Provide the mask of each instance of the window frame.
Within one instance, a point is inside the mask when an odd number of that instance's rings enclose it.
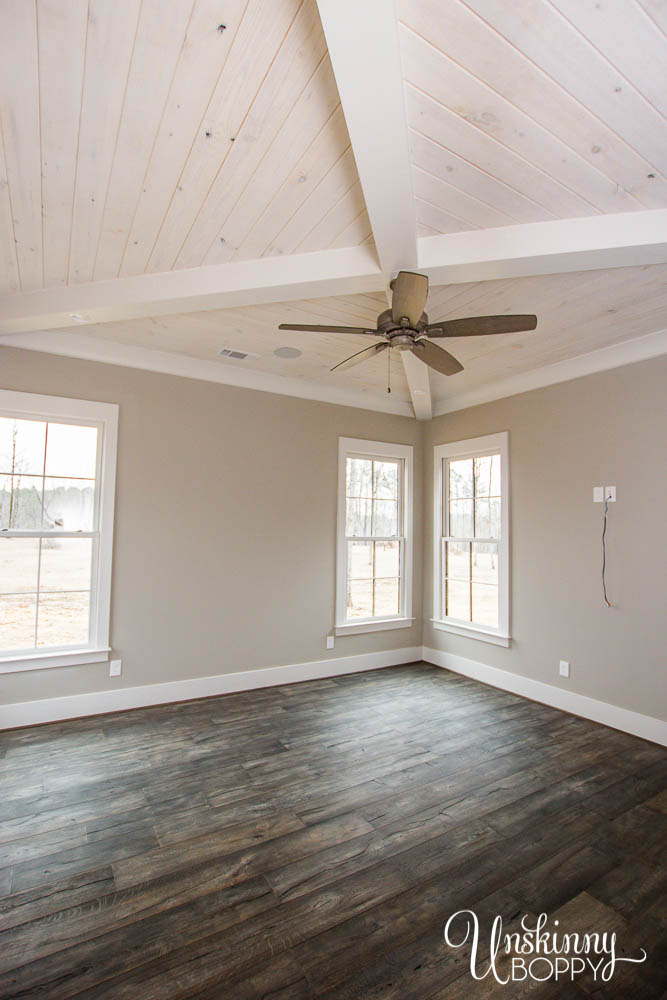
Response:
[[[95,663],[108,660],[110,649],[109,641],[111,584],[118,420],[118,405],[63,397],[27,393],[0,389],[0,417],[56,422],[98,427],[95,510],[97,527],[87,532],[45,531],[40,529],[12,532],[12,537],[40,537],[51,534],[61,537],[98,537],[98,543],[94,550],[91,578],[89,642],[84,646],[70,646],[0,655],[0,674],[21,671]]]
[[[503,646],[509,647],[511,642],[510,623],[510,488],[509,433],[505,431],[476,438],[442,444],[434,447],[434,561],[432,626],[437,630],[449,632]],[[495,454],[500,455],[501,471],[500,535],[498,541],[498,627],[494,628],[469,622],[464,625],[460,619],[447,618],[444,614],[443,599],[444,547],[447,536],[446,531],[447,503],[445,495],[446,485],[444,471],[446,461],[480,457]]]
[[[337,527],[335,636],[411,627],[415,620],[412,616],[413,537],[413,517],[414,467],[412,446],[345,437],[339,437]],[[403,532],[395,537],[402,541],[399,568],[400,578],[399,615],[347,620],[347,560],[346,509],[346,469],[348,457],[372,460],[397,460],[402,462],[401,490],[399,498],[399,527]]]

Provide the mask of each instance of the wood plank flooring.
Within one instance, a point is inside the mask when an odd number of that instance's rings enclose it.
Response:
[[[546,912],[572,930],[614,930],[626,955],[647,949],[647,963],[623,966],[604,988],[583,976],[575,984],[533,983],[530,997],[661,998],[667,919],[667,753],[662,748],[420,663],[366,673],[13,731],[0,735],[0,997],[57,1000],[73,997],[149,1000],[195,997],[216,1000],[385,998],[413,1000],[525,996],[521,988],[471,980],[467,955],[444,945],[443,924],[455,910],[472,908],[488,926],[496,914],[515,924],[519,914]]]

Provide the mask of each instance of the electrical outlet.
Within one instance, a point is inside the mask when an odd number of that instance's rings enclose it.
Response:
[[[597,486],[593,488],[593,501],[597,503],[602,503],[604,498],[604,490],[602,486]]]
[[[329,649],[333,649],[335,640],[334,641],[334,636],[331,635],[326,637],[326,648]]]
[[[560,676],[565,677],[570,677],[570,664],[568,661],[564,661],[560,660],[559,669]]]
[[[605,499],[609,502],[616,502],[616,486],[606,486],[604,491]]]
[[[111,660],[110,663],[109,676],[120,676],[122,669],[122,661],[119,659],[115,660]]]

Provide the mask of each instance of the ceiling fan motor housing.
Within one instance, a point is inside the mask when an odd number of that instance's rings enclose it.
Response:
[[[377,331],[386,335],[392,348],[400,350],[410,350],[418,338],[424,335],[424,330],[428,323],[428,317],[426,313],[422,313],[419,322],[414,326],[410,325],[409,320],[405,317],[399,325],[393,318],[391,308],[378,315]]]

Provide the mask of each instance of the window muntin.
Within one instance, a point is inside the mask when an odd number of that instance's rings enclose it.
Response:
[[[406,540],[402,530],[402,500],[403,461],[348,455],[346,459],[345,478],[345,514],[347,557],[346,592],[346,621],[399,616],[400,606],[402,548]]]

